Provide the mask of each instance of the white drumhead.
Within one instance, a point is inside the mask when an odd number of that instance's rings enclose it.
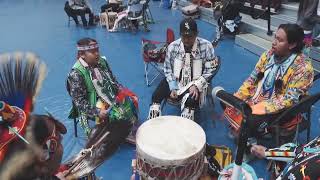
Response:
[[[203,129],[196,123],[188,119],[177,116],[161,116],[156,118],[149,120],[142,124],[138,129],[136,137],[137,153],[141,153],[147,159],[152,157],[151,161],[155,161],[161,164],[166,164],[161,162],[172,161],[179,163],[180,160],[185,160],[203,151],[206,140],[205,133]]]

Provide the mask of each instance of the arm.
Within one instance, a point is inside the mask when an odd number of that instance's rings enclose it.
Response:
[[[207,45],[206,52],[206,56],[204,64],[205,65],[204,68],[202,76],[206,79],[206,80],[208,83],[211,79],[214,73],[216,73],[218,65],[218,60],[216,58],[214,49],[211,43],[208,43]]]
[[[84,80],[80,73],[75,70],[72,70],[69,75],[68,77],[68,81],[70,88],[70,95],[73,101],[73,102],[81,114],[82,113],[83,113],[90,118],[93,118],[99,116],[99,109],[95,107],[92,107],[87,99],[87,92]]]
[[[176,78],[174,77],[173,70],[174,59],[176,55],[176,51],[175,53],[174,50],[175,46],[171,43],[168,47],[168,48],[165,59],[164,64],[164,73],[167,81],[169,85],[170,90],[177,90],[178,88],[178,84]]]
[[[264,154],[266,159],[270,160],[274,160],[288,162],[292,161],[295,158],[296,154],[297,145],[296,145],[292,143],[288,143],[283,145],[278,148],[268,149],[266,149]]]
[[[251,154],[259,158],[264,158],[270,160],[284,161],[287,162],[291,161],[295,158],[296,154],[296,150],[297,146],[294,144],[290,143],[282,145],[278,148],[268,149],[265,147],[261,145],[252,145],[252,147],[250,149]]]
[[[308,89],[310,88],[313,82],[313,77],[314,75],[313,68],[310,61],[308,60],[304,60],[307,62],[299,64],[296,68],[292,69],[293,73],[291,77],[289,77],[287,91],[284,95],[280,95],[273,99],[270,99],[266,101],[265,106],[266,112],[276,112],[284,108],[288,108],[292,106],[294,104],[298,103],[301,95],[303,95],[307,94]]]
[[[254,95],[252,91],[253,90],[254,90],[257,85],[256,80],[257,82],[257,77],[259,72],[261,72],[264,66],[267,62],[267,52],[264,52],[261,56],[254,69],[250,75],[244,82],[238,90],[234,95],[239,98],[243,100],[245,100],[253,96]]]
[[[206,46],[205,55],[205,59],[203,59],[204,68],[203,69],[202,76],[198,78],[195,82],[195,86],[196,86],[198,90],[202,91],[203,87],[205,84],[210,82],[212,78],[214,73],[219,69],[216,68],[220,65],[217,63],[219,63],[215,55],[213,46],[212,45],[209,41]]]

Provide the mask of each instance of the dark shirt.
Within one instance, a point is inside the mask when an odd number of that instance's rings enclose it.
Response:
[[[87,89],[85,84],[85,80],[84,78],[78,70],[72,69],[68,76],[67,80],[69,85],[70,95],[72,98],[74,104],[78,110],[80,112],[86,114],[87,118],[93,119],[99,115],[100,109],[90,105],[87,95]],[[111,71],[106,61],[106,63],[108,72],[109,72],[113,80],[117,84],[119,84],[116,80]],[[100,65],[96,67],[100,69],[103,67]],[[94,68],[88,67],[91,72]]]

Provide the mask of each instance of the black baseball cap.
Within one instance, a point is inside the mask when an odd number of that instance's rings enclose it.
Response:
[[[190,18],[185,18],[185,19],[181,21],[180,26],[180,34],[181,36],[185,35],[187,36],[196,35],[198,31],[196,21],[194,19]]]

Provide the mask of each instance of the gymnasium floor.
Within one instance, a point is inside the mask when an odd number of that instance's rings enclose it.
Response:
[[[84,135],[80,134],[79,138],[74,138],[73,121],[67,119],[68,111],[72,103],[65,88],[65,80],[68,73],[75,61],[76,51],[76,41],[84,37],[90,37],[98,40],[101,54],[106,56],[115,75],[122,84],[135,92],[139,97],[139,103],[140,111],[139,118],[141,122],[145,121],[152,93],[157,83],[147,87],[144,81],[144,66],[141,54],[141,38],[164,41],[166,27],[173,28],[177,38],[179,22],[182,18],[180,11],[159,8],[159,2],[150,1],[150,7],[156,23],[150,25],[151,33],[140,32],[133,34],[128,32],[110,33],[99,26],[88,29],[77,27],[72,21],[69,28],[67,24],[68,19],[63,10],[65,1],[59,0],[0,0],[0,53],[16,51],[32,51],[39,55],[48,65],[48,74],[36,103],[35,113],[44,113],[46,108],[67,126],[68,134],[64,136],[64,161],[77,152],[84,146]],[[234,39],[224,39],[216,49],[216,54],[222,57],[222,66],[219,72],[213,80],[213,86],[221,86],[230,92],[236,91],[244,79],[248,76],[258,59],[257,56],[234,44]],[[115,154],[100,167],[96,171],[97,175],[107,180],[127,180],[131,175],[131,160],[134,156],[135,147],[124,143]],[[205,131],[207,136],[207,142],[211,144],[224,145],[235,149],[233,141],[228,138],[226,124],[221,119],[221,108],[212,106],[204,109],[201,113],[199,123]],[[214,26],[198,20],[200,36],[211,41],[214,37]],[[318,135],[316,131],[319,127],[320,107],[319,103],[313,108],[312,137]],[[255,169],[258,177],[268,179],[265,167],[266,163],[261,160],[250,163]],[[102,0],[92,0],[95,13],[100,12],[100,6],[106,2]],[[180,109],[168,106],[165,109],[164,114],[178,114]],[[313,87],[312,92],[319,88],[319,83]]]

